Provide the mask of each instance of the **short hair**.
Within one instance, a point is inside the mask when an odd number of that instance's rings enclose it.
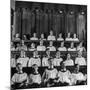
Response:
[[[21,49],[21,52],[25,52],[25,50]]]
[[[49,48],[46,48],[46,51],[49,51]]]
[[[79,52],[77,53],[82,55],[82,52],[81,51],[77,51]]]
[[[43,40],[40,40],[40,42],[43,42]]]
[[[36,52],[37,50],[36,49],[32,52]]]
[[[48,61],[52,60],[53,58],[54,57],[50,57],[49,59],[48,57]]]
[[[19,65],[23,65],[21,63],[17,63],[16,66],[17,68]]]
[[[78,64],[73,65],[75,66],[75,68],[80,65]]]
[[[38,65],[37,64],[33,64],[32,67],[33,69],[36,65],[38,68]]]
[[[69,53],[66,53],[67,56],[69,54],[71,57],[71,54]]]
[[[64,61],[61,61],[60,64],[61,67],[64,63]]]
[[[57,53],[61,53],[58,49],[56,52]]]

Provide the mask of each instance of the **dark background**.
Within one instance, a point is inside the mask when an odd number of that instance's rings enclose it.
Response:
[[[14,31],[14,35],[17,33],[19,33],[21,38],[23,38],[24,33],[25,34],[31,37],[32,37],[33,33],[36,32],[38,37],[39,38],[40,38],[40,34],[42,33],[46,34],[45,35],[46,38],[49,34],[50,30],[53,30],[55,36],[58,37],[59,33],[62,33],[63,34],[63,38],[65,38],[67,33],[70,32],[71,32],[71,38],[74,33],[76,33],[81,42],[83,40],[85,42],[85,46],[88,46],[86,45],[87,39],[87,6],[85,5],[80,5],[66,4],[62,4],[48,3],[36,2],[20,1],[16,1],[15,4],[15,9],[11,8],[11,26],[12,24],[14,26],[14,30],[13,29],[12,27],[12,34],[13,32]],[[86,13],[84,14],[85,20],[85,30],[80,31],[78,28],[78,16],[83,10]],[[75,13],[72,15],[70,15],[71,10],[72,11]],[[58,11],[62,11],[62,13],[61,13]]]

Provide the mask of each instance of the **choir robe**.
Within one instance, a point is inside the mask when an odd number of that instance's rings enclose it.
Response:
[[[65,70],[67,71],[62,72],[64,71],[59,71],[58,75],[59,79],[59,81],[63,83],[67,83],[70,84],[72,82],[70,80],[71,74],[69,70]]]
[[[64,60],[61,58],[54,58],[53,64],[55,65],[53,66],[60,66],[60,63]]]
[[[71,77],[73,77],[71,79],[72,85],[78,84],[78,80],[80,85],[80,82],[85,81],[86,81],[87,78],[88,77],[81,72],[77,72],[79,73],[72,73]]]
[[[11,58],[11,68],[15,68],[16,66],[16,59],[15,58]]]
[[[61,51],[67,51],[66,47],[59,47],[58,50]]]
[[[27,66],[29,59],[28,57],[21,57],[17,59],[17,63],[21,63],[22,65],[22,67],[27,67]]]
[[[29,79],[31,84],[41,84],[41,76],[38,72],[38,74],[33,74],[35,73],[29,75]]]
[[[29,67],[30,67],[35,64],[39,66],[40,68],[41,64],[41,59],[38,57],[32,57],[29,59],[28,66]]]
[[[68,48],[68,51],[76,51],[76,48]]]
[[[67,60],[64,61],[65,66],[74,66],[74,61],[71,59]]]
[[[56,51],[56,48],[53,46],[48,46],[47,48],[51,51]]]
[[[26,73],[16,73],[12,76],[11,81],[12,88],[18,89],[16,88],[22,88],[23,87],[24,88],[25,87],[27,82],[28,82],[28,77]]]
[[[49,66],[48,61],[49,58],[47,57],[43,57],[42,60],[42,65],[43,67],[48,66]]]
[[[86,65],[86,61],[84,57],[79,57],[81,58],[77,57],[76,56],[75,63],[76,64],[77,64],[81,66],[82,66]]]
[[[56,36],[53,36],[49,35],[47,39],[48,40],[50,41],[51,39],[52,41],[56,40],[55,37]]]
[[[46,47],[42,45],[43,46],[40,45],[38,46],[37,47],[37,51],[45,51],[46,49]]]
[[[46,78],[47,80],[52,79],[53,80],[57,78],[58,71],[56,71],[58,70],[54,68],[52,69],[46,69],[45,72]]]

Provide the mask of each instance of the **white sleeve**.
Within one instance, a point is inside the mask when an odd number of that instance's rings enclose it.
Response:
[[[67,41],[67,38],[65,38],[65,41]]]
[[[55,35],[54,38],[56,41]]]
[[[39,82],[38,82],[40,85],[41,81],[41,75],[39,73]]]
[[[84,57],[83,59],[84,63],[84,65],[86,65],[86,61]]]
[[[58,49],[60,52],[59,48]]]
[[[57,75],[58,77],[58,72],[56,68],[55,71],[55,72]]]
[[[56,66],[56,62],[54,61],[56,61],[54,57],[53,63],[55,67]]]
[[[63,58],[61,58],[61,61],[63,61]]]
[[[76,57],[75,62],[75,64],[78,64],[78,59]]]
[[[30,58],[28,62],[28,67],[31,67],[32,65],[32,58]]]
[[[56,40],[55,36],[53,36],[53,40]]]
[[[47,40],[50,40],[51,39],[49,35],[47,38]]]
[[[56,48],[54,46],[55,50],[56,52]]]
[[[74,61],[72,59],[72,65],[74,65]]]
[[[65,46],[65,51],[67,51],[67,48]]]
[[[16,67],[16,61],[13,57],[11,60],[11,67]]]
[[[27,64],[28,67],[29,60],[28,56],[27,58],[27,62],[26,60]]]
[[[16,63],[20,63],[20,59],[19,57],[16,61]]]
[[[86,61],[84,57],[83,60],[83,64],[86,65]]]
[[[70,51],[70,48],[68,48],[68,51]]]
[[[37,52],[39,50],[37,45]]]
[[[44,45],[44,50],[45,52],[46,48]]]
[[[41,66],[41,60],[42,59],[38,58],[38,66]]]
[[[11,82],[11,84],[14,84],[16,81],[16,75],[15,73],[12,77]]]
[[[42,58],[42,66],[45,66],[45,58]]]
[[[63,76],[61,72],[59,70],[58,74],[59,80],[60,81],[62,82],[63,80]]]
[[[27,45],[25,49],[27,52]]]
[[[68,75],[70,78],[71,74],[70,71],[68,69]]]

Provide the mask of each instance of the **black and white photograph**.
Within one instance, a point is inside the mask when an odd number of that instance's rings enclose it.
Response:
[[[11,90],[22,89],[42,88],[55,87],[79,86],[83,85],[87,85],[87,61],[88,63],[87,56],[87,5],[77,4],[54,3],[45,2],[25,1],[11,0],[10,15],[11,20],[10,31],[10,54],[11,52],[10,59],[10,86]]]

